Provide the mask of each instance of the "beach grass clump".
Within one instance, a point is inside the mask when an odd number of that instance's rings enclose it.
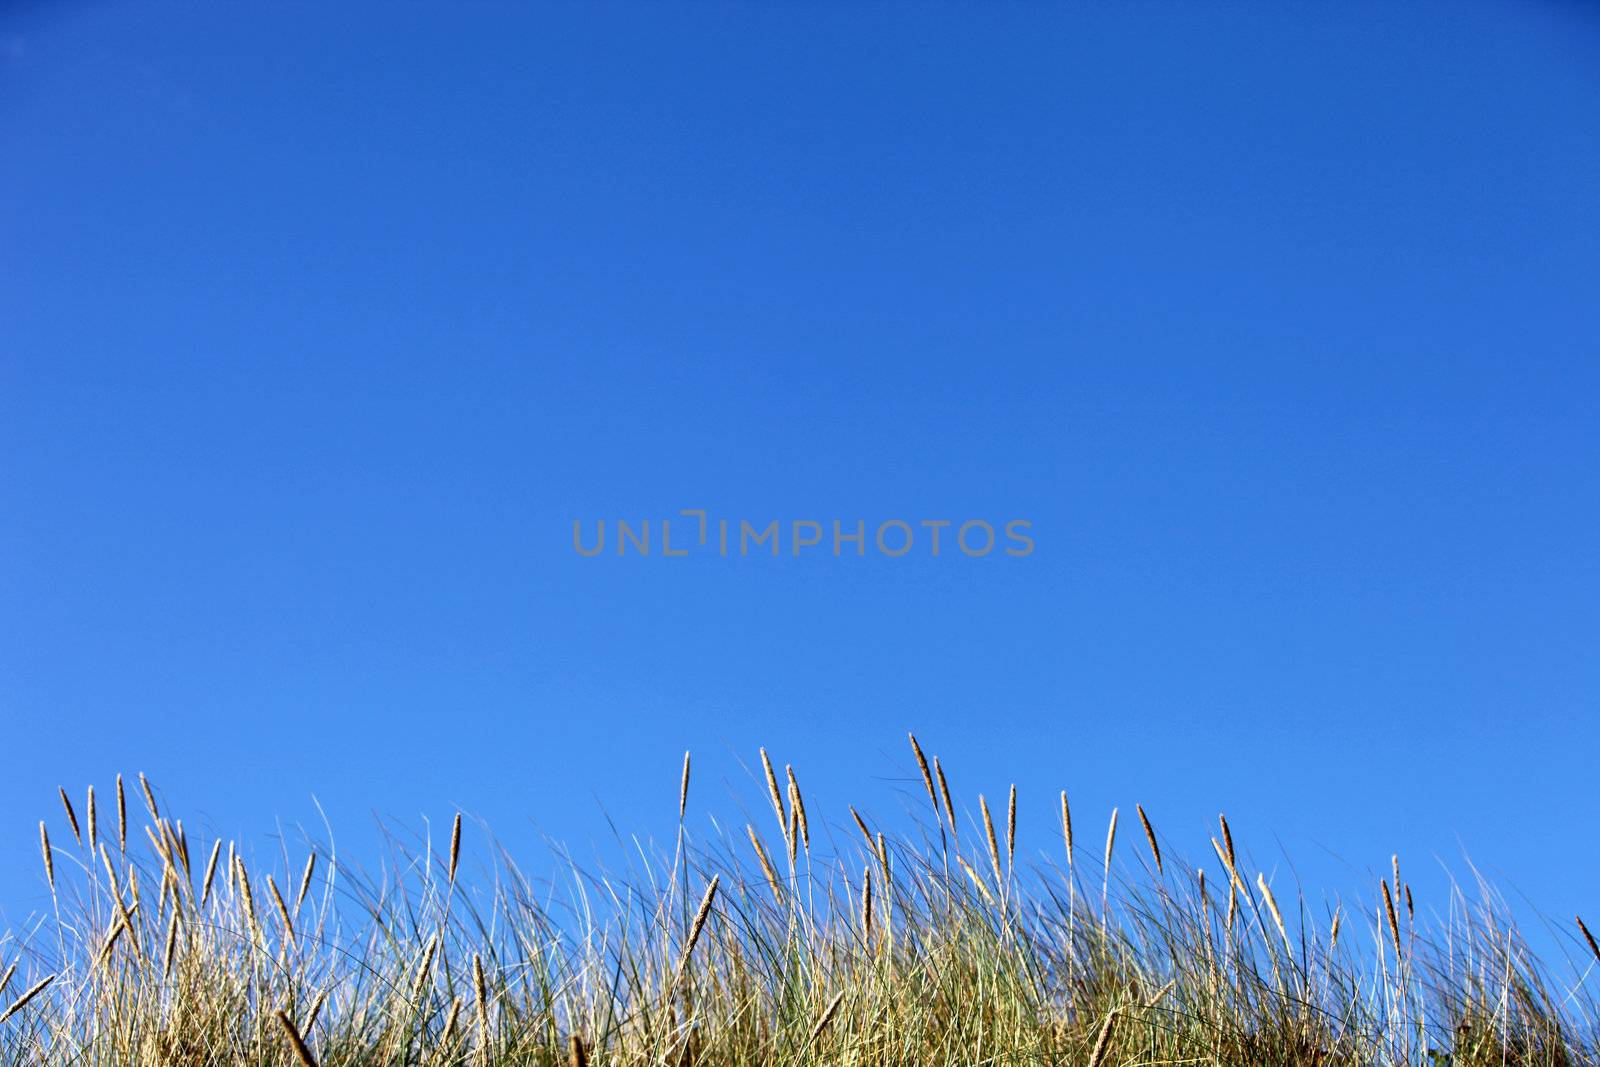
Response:
[[[912,740],[914,812],[887,830],[853,807],[839,820],[807,804],[796,771],[759,752],[763,814],[746,825],[693,832],[689,756],[676,783],[677,835],[621,871],[587,870],[566,859],[537,879],[455,815],[447,845],[393,846],[394,860],[367,874],[313,841],[258,866],[240,842],[198,840],[138,777],[144,813],[132,818],[121,778],[107,826],[89,789],[82,818],[64,789],[61,819],[39,826],[49,913],[0,939],[0,1064],[85,1065],[479,1065],[733,1067],[760,1065],[993,1065],[1305,1067],[1564,1067],[1600,1063],[1592,974],[1600,947],[1580,919],[1571,930],[1574,966],[1560,976],[1530,952],[1492,891],[1458,889],[1425,914],[1394,857],[1366,901],[1310,904],[1303,890],[1256,869],[1222,818],[1199,866],[1186,863],[1143,805],[1134,806],[1144,841],[1119,849],[1113,810],[1102,849],[1080,855],[1067,793],[1059,795],[1060,837],[1046,862],[1019,851],[1017,789],[961,826],[944,764]]]

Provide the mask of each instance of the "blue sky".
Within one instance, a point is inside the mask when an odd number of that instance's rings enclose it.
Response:
[[[733,812],[759,744],[799,771],[813,810],[837,821],[850,803],[890,816],[916,795],[904,734],[915,728],[969,802],[1019,784],[1025,844],[1055,854],[1051,799],[1065,786],[1086,823],[1142,801],[1177,849],[1200,863],[1220,809],[1267,868],[1358,891],[1396,849],[1439,907],[1433,857],[1474,859],[1557,916],[1600,911],[1600,862],[1589,849],[1600,716],[1600,430],[1600,19],[1579,4],[338,6],[100,4],[11,7],[0,23],[0,706],[12,757],[0,779],[0,911],[13,922],[41,904],[34,819],[56,816],[55,791],[145,770],[192,822],[267,840],[277,821],[316,820],[315,794],[353,854],[375,839],[371,814],[442,822],[460,806],[518,845],[547,832],[582,850],[618,825],[654,833],[670,824],[681,751],[696,752],[698,815]],[[664,518],[696,506],[736,520],[1029,519],[1038,547],[1029,557],[579,558],[571,523]]]

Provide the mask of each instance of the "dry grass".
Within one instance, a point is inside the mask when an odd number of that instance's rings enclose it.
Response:
[[[1149,859],[1114,861],[1115,813],[1108,826],[1098,894],[1080,894],[1066,794],[1059,801],[1067,864],[1033,868],[1018,860],[1016,791],[1009,793],[1004,839],[981,798],[975,850],[964,849],[944,766],[912,744],[926,805],[919,831],[893,839],[850,808],[851,821],[810,818],[794,771],[781,782],[764,750],[759,760],[779,839],[776,854],[753,824],[701,843],[689,830],[689,761],[686,754],[678,794],[679,830],[670,852],[649,852],[625,875],[564,866],[555,882],[535,882],[455,819],[444,854],[402,852],[373,880],[320,851],[250,870],[235,843],[193,841],[140,775],[149,822],[130,837],[122,781],[116,783],[117,840],[101,839],[92,791],[81,823],[66,792],[56,840],[40,827],[52,913],[0,942],[0,1064],[145,1065],[661,1065],[1130,1065],[1561,1067],[1597,1063],[1595,1003],[1587,981],[1600,950],[1580,919],[1571,933],[1577,970],[1559,981],[1532,957],[1489,892],[1434,902],[1446,918],[1427,929],[1395,861],[1366,904],[1314,913],[1294,885],[1272,889],[1221,821],[1212,872],[1185,866],[1137,806]]]

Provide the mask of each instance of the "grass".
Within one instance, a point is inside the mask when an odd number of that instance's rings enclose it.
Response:
[[[960,826],[943,765],[911,742],[927,803],[919,832],[886,836],[864,814],[819,823],[791,770],[780,776],[762,751],[766,812],[756,824],[701,841],[689,831],[690,765],[686,755],[672,848],[644,849],[625,876],[565,865],[555,882],[534,881],[455,818],[447,847],[404,851],[371,878],[317,848],[254,870],[236,843],[193,839],[142,778],[133,805],[121,779],[102,813],[91,789],[80,812],[63,791],[61,816],[39,828],[52,913],[0,943],[0,1061],[7,1064],[536,1065],[1074,1065],[1570,1065],[1598,1063],[1590,974],[1600,950],[1580,921],[1570,933],[1576,964],[1559,980],[1529,953],[1492,892],[1453,892],[1438,920],[1425,919],[1395,859],[1365,905],[1313,909],[1296,886],[1269,884],[1220,821],[1201,868],[1180,862],[1141,806],[1138,837],[1119,839],[1113,811],[1102,850],[1073,840],[1073,812],[1062,793],[1057,864],[1018,863],[1015,789],[1002,806],[979,797],[977,820]],[[460,880],[464,855],[473,852],[482,880]]]

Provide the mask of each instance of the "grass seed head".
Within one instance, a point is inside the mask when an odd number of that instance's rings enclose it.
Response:
[[[1067,792],[1063,789],[1060,794],[1060,812],[1064,843],[1069,869],[1073,860],[1073,841],[1072,822]]]
[[[152,787],[144,774],[140,773],[138,777],[143,795],[152,820],[159,821],[161,816]]]
[[[1153,828],[1142,805],[1136,804],[1136,811],[1149,847],[1153,857],[1156,868],[1158,874],[1162,873],[1163,869],[1161,851]]]
[[[294,911],[298,912],[309,890],[316,866],[317,856],[314,851],[308,854],[296,895],[294,906]]]
[[[1004,880],[1001,868],[1000,853],[993,821],[985,798],[981,793],[979,797],[981,815],[985,829],[988,848],[995,880],[997,886],[1003,885]]]
[[[786,769],[791,809],[794,818],[798,825],[801,840],[808,855],[810,851],[810,838],[808,821],[802,795],[797,782],[792,766],[786,765]]]
[[[126,829],[127,825],[126,802],[122,775],[118,774],[116,778],[116,799],[118,830],[118,837],[119,851],[126,853]]]
[[[1388,928],[1391,934],[1397,962],[1401,960],[1402,954],[1401,939],[1393,896],[1388,881],[1382,881],[1381,887]]]
[[[908,734],[908,738],[928,796],[934,807],[936,815],[938,810],[938,801],[935,795],[933,778],[930,771],[929,764],[913,732]]]
[[[942,767],[936,756],[933,762],[945,813],[948,821],[952,836],[959,842],[959,833],[947,780]]]
[[[1105,1060],[1108,1051],[1110,1039],[1116,1017],[1116,1011],[1109,1012],[1100,1028],[1095,1042],[1092,1048],[1086,1067],[1101,1067]]]
[[[219,839],[215,841],[209,857],[202,881],[201,906],[205,905],[209,897],[221,849],[222,841]]]
[[[304,1067],[317,1067],[317,1062],[307,1046],[287,1013],[282,1010],[277,1010],[276,1017],[297,1060]]]
[[[1017,821],[1017,790],[1016,785],[1012,784],[1009,791],[1007,829],[1007,867],[1008,871],[1013,868],[1016,848]]]
[[[1600,962],[1600,944],[1590,932],[1580,917],[1575,916],[1575,921],[1595,959]]]
[[[683,758],[680,787],[679,806],[679,820],[683,819],[685,815],[690,782],[691,762],[690,752],[686,750]]]
[[[3,1023],[24,1008],[34,999],[42,993],[56,978],[56,974],[51,974],[38,982],[23,993],[5,1009],[0,1012],[0,1023]]]
[[[786,847],[792,849],[788,840],[790,818],[785,809],[784,802],[772,764],[764,747],[759,750],[771,802],[780,828],[780,832],[784,834]]]
[[[80,846],[83,841],[76,813],[64,787],[58,787],[61,802],[64,807],[69,826]]]
[[[1106,879],[1109,880],[1118,820],[1118,808],[1113,808],[1109,822],[1104,851],[1104,870]]]
[[[51,893],[55,893],[56,887],[54,870],[53,853],[45,821],[40,821],[39,825],[40,845],[44,868]]]

